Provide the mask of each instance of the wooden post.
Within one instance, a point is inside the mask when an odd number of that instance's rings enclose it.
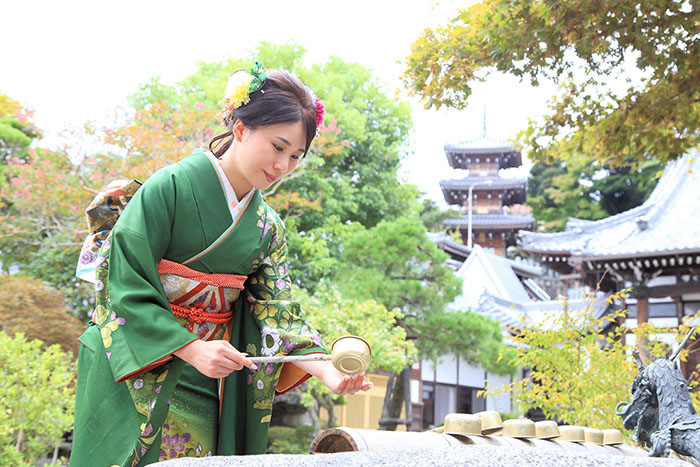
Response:
[[[404,370],[404,397],[405,409],[406,431],[412,431],[413,416],[412,415],[412,404],[410,392],[410,382],[411,368],[410,366]]]
[[[637,320],[638,326],[648,322],[649,316],[649,304],[648,297],[644,296],[637,298]],[[642,339],[637,343],[637,347],[641,357],[648,358],[648,343],[646,339]]]

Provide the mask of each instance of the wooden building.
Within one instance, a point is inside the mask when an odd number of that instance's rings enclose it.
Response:
[[[657,327],[674,328],[687,315],[694,315],[700,308],[700,155],[695,150],[668,165],[652,194],[642,205],[622,213],[595,222],[570,218],[565,231],[549,234],[521,232],[520,249],[538,258],[542,265],[557,271],[570,287],[587,286],[594,288],[598,283],[602,291],[615,291],[632,287],[632,297],[626,304],[629,310],[628,324],[652,321]],[[700,361],[700,342],[691,341],[689,363],[682,365],[686,376]]]

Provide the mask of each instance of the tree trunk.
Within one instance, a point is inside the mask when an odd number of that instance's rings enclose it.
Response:
[[[326,423],[325,428],[333,428],[336,426],[337,418],[335,414],[334,409],[333,397],[331,393],[323,393],[321,396],[316,398],[319,405],[319,411],[321,407],[325,408],[328,414],[328,419]]]
[[[389,376],[382,414],[379,422],[380,430],[395,431],[398,424],[406,424],[406,420],[401,420],[401,410],[404,402],[406,390],[406,381],[411,369],[408,367],[398,374],[393,373]]]

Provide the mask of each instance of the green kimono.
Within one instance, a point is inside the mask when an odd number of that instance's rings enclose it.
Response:
[[[198,338],[207,340],[227,338],[236,349],[252,356],[326,353],[319,337],[299,315],[298,304],[291,302],[284,225],[255,188],[239,203],[212,155],[200,150],[180,162],[157,172],[136,192],[97,251],[83,251],[80,261],[93,264],[97,302],[92,322],[80,339],[75,426],[70,466],[125,466],[144,465],[172,457],[263,453],[265,449],[274,394],[291,389],[310,376],[294,365],[264,364],[255,372],[245,368],[221,380],[208,378],[172,353]],[[158,270],[163,258],[199,272],[221,275],[242,275],[240,287],[206,283]],[[211,313],[234,312],[230,323],[197,322],[173,315],[171,303]]]

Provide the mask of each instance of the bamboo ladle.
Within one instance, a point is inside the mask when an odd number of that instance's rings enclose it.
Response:
[[[320,361],[331,360],[335,368],[342,373],[349,375],[356,375],[366,371],[370,364],[371,348],[369,344],[363,339],[357,336],[348,335],[340,337],[333,342],[331,346],[331,355],[321,354],[290,356],[254,357],[247,358],[254,363],[288,363],[308,361]]]

